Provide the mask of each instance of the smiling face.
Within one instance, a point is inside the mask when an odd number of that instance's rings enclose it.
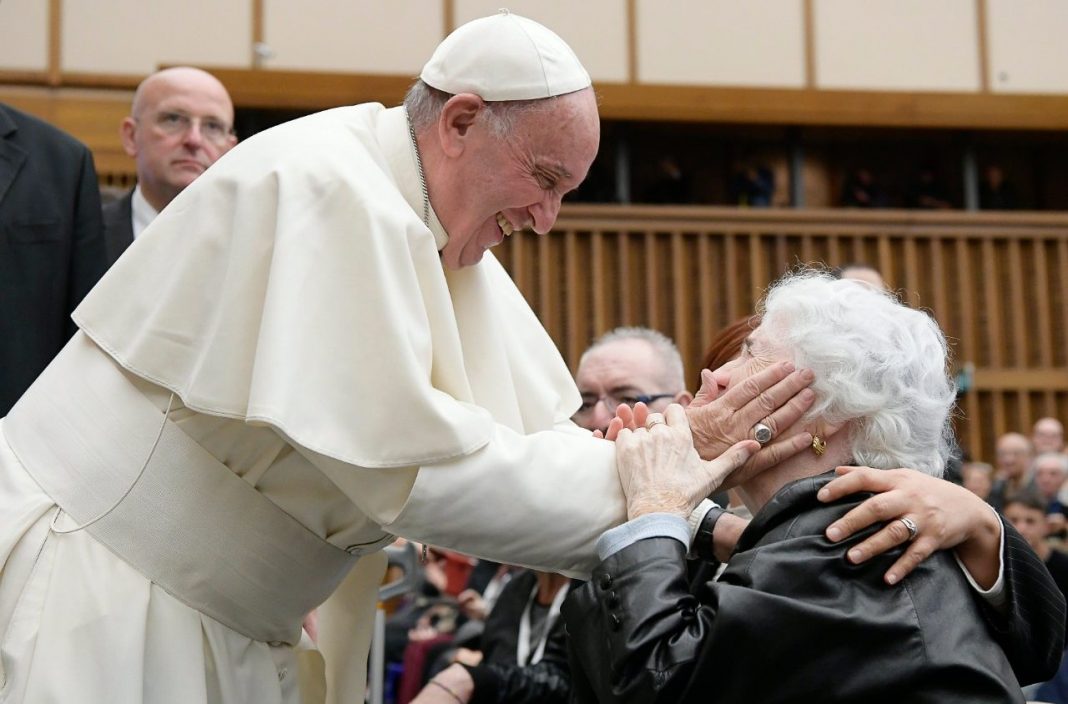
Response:
[[[446,176],[429,184],[433,206],[450,238],[441,254],[445,265],[454,269],[478,263],[486,250],[498,244],[514,231],[529,228],[540,234],[548,233],[555,222],[563,196],[583,181],[596,154],[599,141],[599,123],[593,90],[587,89],[553,99],[546,107],[537,106],[517,117],[509,135],[499,136],[494,131],[484,104],[475,96],[463,95],[454,97],[443,112],[446,148],[450,163]],[[457,100],[475,98],[477,107],[469,116],[456,117],[449,107]]]
[[[133,104],[133,115],[124,120],[120,129],[125,152],[136,160],[138,181],[145,199],[159,211],[237,142],[232,132],[234,110],[228,93],[219,81],[204,71],[186,67],[179,67],[162,71],[146,79],[139,88]]]

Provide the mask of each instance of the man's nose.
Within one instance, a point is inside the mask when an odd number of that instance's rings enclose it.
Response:
[[[528,208],[532,223],[532,228],[537,234],[542,235],[550,232],[558,216],[561,205],[561,197],[555,193],[548,193],[542,201]]]

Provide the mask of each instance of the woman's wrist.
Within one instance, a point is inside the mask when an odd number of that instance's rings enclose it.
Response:
[[[978,585],[984,589],[989,589],[995,584],[1000,570],[1001,558],[1000,552],[1002,527],[1000,519],[992,508],[985,505],[979,508],[970,536],[955,549],[958,558]]]

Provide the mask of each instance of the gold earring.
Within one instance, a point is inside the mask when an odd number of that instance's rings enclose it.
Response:
[[[826,441],[817,435],[813,435],[813,437],[811,445],[812,449],[817,456],[821,456],[826,452],[827,446]]]

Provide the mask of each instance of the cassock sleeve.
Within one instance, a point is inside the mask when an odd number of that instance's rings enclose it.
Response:
[[[372,469],[355,467],[297,446],[298,450],[318,466],[360,509],[392,534],[482,558],[580,577],[588,575],[596,561],[595,540],[605,530],[626,520],[625,503],[615,467],[614,444],[585,434],[558,429],[522,435],[498,423],[488,444],[463,457],[415,468]]]

